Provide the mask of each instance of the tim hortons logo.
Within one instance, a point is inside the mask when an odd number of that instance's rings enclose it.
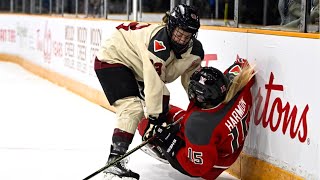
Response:
[[[255,108],[254,121],[255,125],[262,123],[263,128],[269,127],[273,132],[277,131],[280,127],[284,136],[289,130],[290,136],[293,139],[298,138],[301,143],[303,143],[307,140],[308,132],[307,115],[309,108],[308,103],[304,108],[300,117],[301,118],[297,118],[298,110],[297,106],[295,105],[292,107],[289,102],[286,103],[282,102],[281,98],[277,97],[271,102],[270,98],[271,94],[275,91],[284,91],[283,85],[273,83],[274,78],[274,74],[271,72],[270,76],[269,83],[265,85],[266,93],[265,101],[263,105],[264,98],[261,94],[261,87],[259,87],[258,91],[255,98],[256,110]],[[271,106],[269,114],[267,112],[270,105]],[[307,143],[310,143],[309,137]]]

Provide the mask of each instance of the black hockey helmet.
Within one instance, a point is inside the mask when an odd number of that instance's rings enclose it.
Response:
[[[196,37],[197,32],[200,27],[200,20],[197,9],[195,7],[183,4],[177,6],[169,13],[167,27],[169,36],[172,40],[172,36],[175,29],[178,27],[187,32],[192,33],[192,37]],[[171,40],[173,47],[173,51],[174,49],[177,53],[181,53],[178,51],[182,51],[186,49],[189,45],[189,43],[182,45],[175,42]]]
[[[202,67],[202,68],[194,72],[190,79],[190,83],[188,87],[188,95],[190,100],[195,102],[197,106],[204,108],[209,105],[215,106],[222,102],[226,96],[229,84],[230,83],[227,77],[219,70],[213,67]]]

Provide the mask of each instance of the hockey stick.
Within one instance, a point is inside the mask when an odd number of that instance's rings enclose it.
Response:
[[[96,175],[100,173],[111,166],[112,166],[117,163],[119,162],[134,152],[138,150],[142,147],[154,140],[156,137],[155,135],[151,137],[150,138],[143,142],[139,145],[126,153],[122,156],[109,163],[95,172],[83,179],[84,180],[88,180]],[[176,121],[168,125],[167,127],[169,127],[178,123],[182,120],[182,117],[180,118]]]
[[[87,177],[82,180],[87,180],[98,174],[104,170],[117,163],[139,149],[150,142],[156,137],[154,136],[152,136],[152,137],[143,142],[139,145],[133,149],[129,151],[122,156],[109,163],[105,166],[101,168]]]

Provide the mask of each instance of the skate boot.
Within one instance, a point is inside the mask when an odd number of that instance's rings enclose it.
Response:
[[[170,164],[169,163],[165,156],[164,155],[163,151],[159,146],[152,144],[149,143],[147,144],[141,148],[141,150],[150,156],[166,164]]]
[[[129,158],[124,158],[124,159],[103,171],[104,175],[104,180],[139,180],[140,176],[139,174],[132,171],[127,167],[128,159]],[[119,153],[119,151],[116,151],[117,148],[114,148],[115,144],[114,143],[111,147],[111,152],[109,156],[107,164],[108,163],[110,163],[114,161],[118,158],[122,156],[125,153]]]

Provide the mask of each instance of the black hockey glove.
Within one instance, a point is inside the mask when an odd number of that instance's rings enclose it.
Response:
[[[166,121],[166,118],[161,116],[160,114],[158,118],[151,116],[148,117],[149,123],[155,125],[160,125]]]
[[[153,116],[149,115],[148,120],[148,124],[144,132],[142,139],[144,141],[150,138],[154,135],[154,127],[157,125],[162,125],[167,119],[167,115],[169,111],[169,101],[170,97],[166,95],[163,95],[162,109],[163,109],[162,113],[159,114],[158,118],[157,118]]]
[[[154,135],[154,129],[156,125],[160,125],[166,121],[166,120],[163,115],[162,117],[160,114],[159,118],[154,118],[156,117],[150,116],[148,118],[148,124],[146,128],[142,139],[144,140],[144,141],[148,139]]]
[[[165,152],[165,153],[173,158],[176,154],[179,149],[184,145],[184,142],[179,136],[175,135],[179,132],[180,128],[180,125],[178,124],[174,125],[170,125],[166,127],[159,125],[155,126],[155,133],[156,137],[154,141],[154,143],[160,146]]]

